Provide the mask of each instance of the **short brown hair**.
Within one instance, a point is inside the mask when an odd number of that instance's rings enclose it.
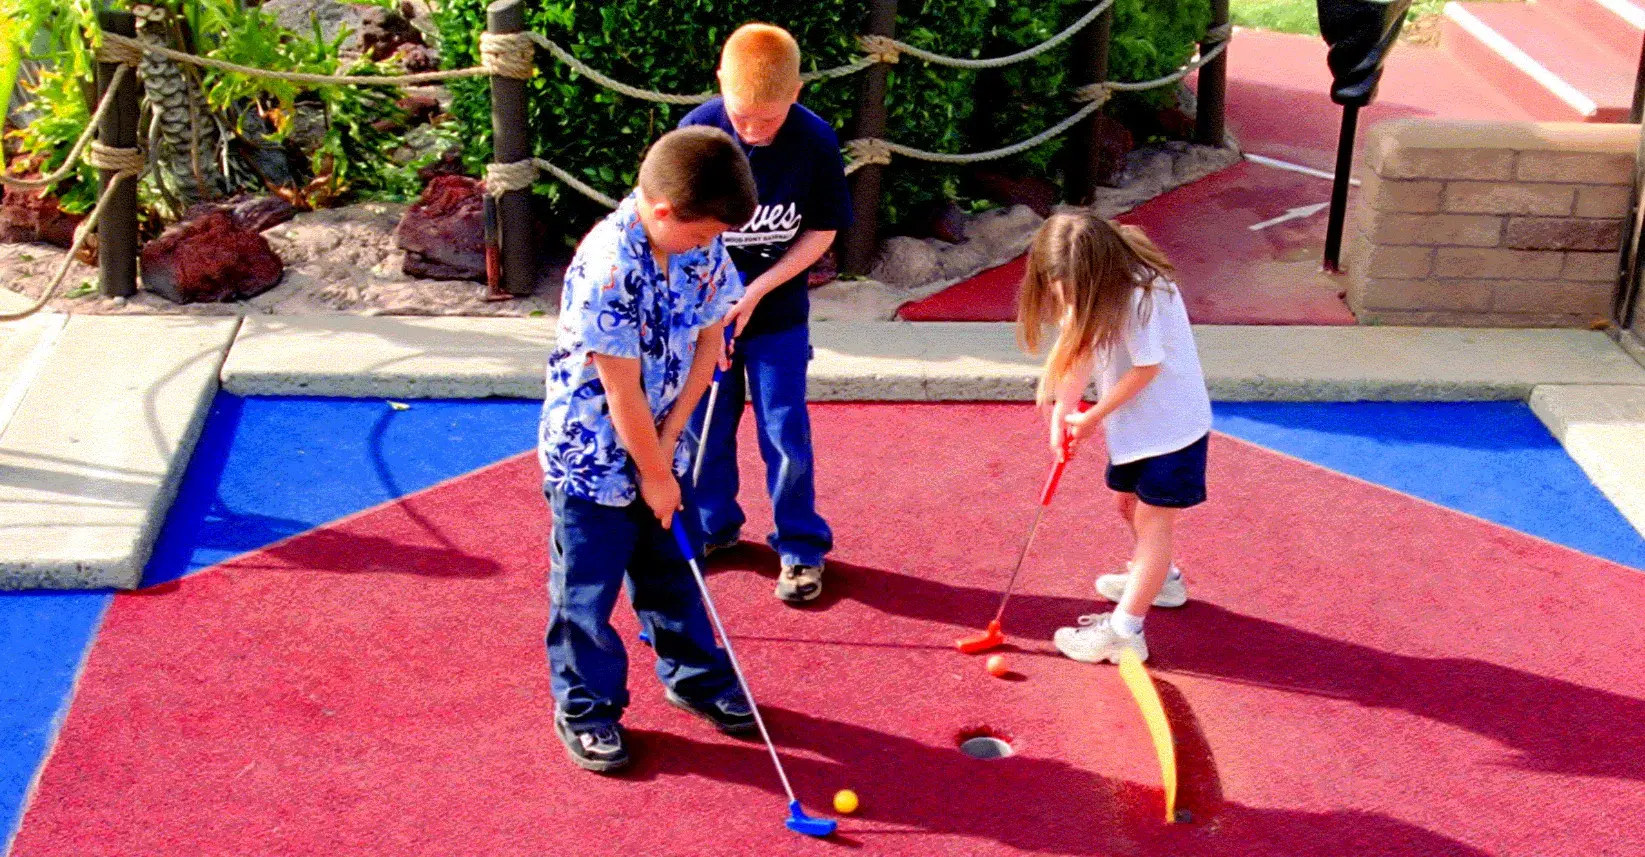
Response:
[[[639,173],[639,188],[650,201],[668,201],[682,221],[697,221],[710,218],[734,227],[744,224],[752,218],[757,205],[757,191],[750,165],[740,146],[725,131],[705,126],[690,126],[667,133],[652,145],[642,162]]]
[[[722,50],[720,68],[722,88],[741,101],[753,104],[791,101],[801,81],[800,70],[801,58],[798,44],[789,32],[775,25],[760,23],[750,23],[738,28],[727,40]]]

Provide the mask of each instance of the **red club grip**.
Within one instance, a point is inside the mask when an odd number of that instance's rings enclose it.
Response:
[[[1053,466],[1043,489],[1040,501],[1041,506],[1048,506],[1058,486],[1069,456],[1073,440],[1072,435],[1065,433],[1063,443],[1063,456]],[[1078,411],[1082,413],[1090,409],[1092,404],[1082,401],[1078,403]]]

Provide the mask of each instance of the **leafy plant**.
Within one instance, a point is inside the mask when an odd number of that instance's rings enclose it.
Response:
[[[735,27],[752,19],[787,27],[801,43],[807,69],[830,68],[854,60],[867,5],[859,0],[816,0],[808,5],[758,0],[538,0],[528,11],[527,26],[549,36],[587,63],[627,83],[667,92],[698,92],[712,87],[720,44]],[[985,122],[977,114],[979,73],[929,65],[909,57],[892,67],[888,98],[888,137],[911,146],[945,152],[970,152],[1012,142],[1042,130],[1077,109],[1065,85],[1066,45],[1000,74],[1002,100],[986,105]],[[639,101],[605,90],[545,56],[528,86],[530,119],[537,153],[609,194],[620,195],[632,184],[644,146],[674,125],[687,109]],[[1089,4],[1089,0],[1053,0],[1041,4],[987,0],[902,0],[897,27],[898,38],[920,47],[966,58],[1015,52],[1049,38]],[[1118,0],[1110,75],[1117,80],[1147,79],[1167,73],[1191,56],[1209,18],[1208,0]],[[888,171],[883,212],[893,224],[926,202],[962,198],[964,170],[898,159]],[[487,85],[484,79],[454,82],[454,114],[463,130],[468,167],[478,175],[490,157],[491,124]],[[436,13],[448,67],[477,64],[477,40],[485,25],[485,0],[448,0]],[[809,85],[801,101],[831,121],[845,140],[854,124],[858,77]],[[579,229],[600,209],[550,179],[535,188],[572,229]],[[1054,179],[1059,144],[1055,142],[1002,164],[1005,168]],[[1173,97],[1169,94],[1115,99],[1114,105],[1158,103]]]
[[[389,87],[331,86],[305,87],[283,81],[187,67],[189,78],[197,81],[207,114],[189,120],[219,123],[240,146],[265,143],[277,147],[290,141],[300,114],[318,114],[321,130],[301,153],[307,159],[292,172],[300,185],[285,188],[286,195],[303,205],[323,205],[348,196],[401,199],[417,193],[415,171],[431,158],[396,167],[386,155],[401,143],[396,133],[408,117],[398,105],[399,90]],[[0,0],[0,31],[8,45],[19,46],[33,33],[32,44],[15,54],[16,59],[41,62],[45,68],[29,92],[32,120],[11,134],[31,166],[48,172],[60,165],[89,118],[95,95],[92,85],[95,63],[91,39],[96,39],[94,0]],[[246,66],[324,74],[382,75],[399,71],[395,63],[351,58],[342,54],[346,31],[326,40],[316,22],[312,33],[298,34],[281,29],[271,15],[237,0],[160,0],[158,5],[180,22],[185,50]],[[55,189],[65,210],[83,212],[96,200],[96,171],[82,164]],[[177,205],[163,183],[150,179],[140,188],[147,221],[155,208],[166,208],[174,216]],[[11,56],[0,52],[0,84],[12,67]],[[231,151],[201,154],[216,160],[232,158]]]

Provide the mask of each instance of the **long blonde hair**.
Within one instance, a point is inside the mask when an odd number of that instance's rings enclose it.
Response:
[[[1041,226],[1032,243],[1018,301],[1018,341],[1027,354],[1038,354],[1043,334],[1052,326],[1058,329],[1040,381],[1037,399],[1042,405],[1050,401],[1058,384],[1087,356],[1107,351],[1119,340],[1130,315],[1133,290],[1139,286],[1147,290],[1138,310],[1143,321],[1151,311],[1155,278],[1174,275],[1174,268],[1161,251],[1136,227],[1115,224],[1087,211],[1054,214]]]

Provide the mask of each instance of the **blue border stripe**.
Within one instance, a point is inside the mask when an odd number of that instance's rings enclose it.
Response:
[[[1216,427],[1229,435],[1532,535],[1635,568],[1645,569],[1645,541],[1592,483],[1524,403],[1219,403],[1215,405]]]

